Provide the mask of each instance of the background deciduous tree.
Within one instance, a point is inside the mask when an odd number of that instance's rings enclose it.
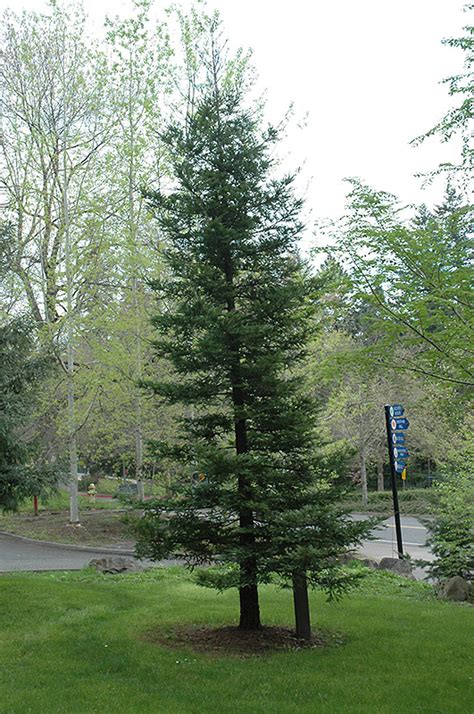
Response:
[[[94,301],[100,301],[101,295],[96,278],[101,271],[102,245],[104,219],[103,188],[97,180],[96,160],[108,136],[110,117],[106,113],[104,63],[101,53],[84,41],[84,18],[80,11],[74,12],[53,4],[48,14],[6,12],[4,17],[3,50],[0,81],[2,96],[1,175],[6,215],[13,226],[10,245],[11,271],[21,289],[18,293],[20,305],[28,307],[41,331],[41,338],[52,346],[65,378],[67,401],[65,412],[69,456],[70,520],[78,523],[77,474],[77,420],[75,400],[76,345],[80,339],[81,318]]]
[[[422,206],[415,219],[403,218],[402,210],[394,196],[365,186],[359,180],[353,180],[348,199],[348,212],[339,233],[336,251],[349,273],[360,297],[372,306],[372,328],[377,330],[380,339],[371,349],[372,355],[390,368],[417,372],[440,382],[449,382],[459,386],[460,393],[472,387],[474,354],[472,288],[473,275],[470,237],[472,210],[468,203],[448,189],[446,203],[431,212]]]

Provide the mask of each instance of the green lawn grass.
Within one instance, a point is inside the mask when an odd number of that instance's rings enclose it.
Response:
[[[123,480],[105,477],[101,477],[98,481],[97,486],[97,493],[104,494],[113,495],[117,494],[119,487],[123,482]],[[149,481],[151,480],[145,478],[144,485],[145,496],[156,496],[158,497],[164,495],[165,491],[165,487],[163,483]]]
[[[39,499],[38,504],[38,513],[56,511],[68,511],[69,507],[69,494],[67,490],[60,489],[57,493],[53,494],[47,499],[43,501]],[[123,508],[120,504],[109,499],[92,498],[88,495],[84,494],[79,494],[78,498],[80,511],[99,510],[108,510],[112,509]],[[30,514],[34,513],[33,499],[32,498],[21,503],[19,507],[19,513]]]
[[[157,570],[120,576],[106,576],[90,572],[4,575],[0,580],[0,711],[5,714],[42,713],[135,713],[269,713],[332,712],[429,714],[455,712],[468,714],[474,710],[472,629],[474,612],[471,606],[435,601],[428,586],[384,573],[372,573],[355,593],[337,603],[327,603],[321,594],[311,595],[313,621],[321,627],[346,633],[345,645],[280,653],[246,659],[198,654],[187,649],[171,650],[143,639],[143,633],[154,627],[183,623],[219,625],[236,623],[237,593],[220,594],[197,587],[181,569]],[[293,621],[291,594],[271,586],[261,587],[262,616],[266,624],[289,625]]]

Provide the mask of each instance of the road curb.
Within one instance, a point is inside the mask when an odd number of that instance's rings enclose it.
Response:
[[[4,531],[0,531],[0,535],[8,537],[12,539],[32,544],[36,544],[58,549],[64,549],[81,552],[97,553],[102,554],[128,556],[135,557],[135,550],[102,547],[86,546],[71,544],[61,543],[30,538]]]

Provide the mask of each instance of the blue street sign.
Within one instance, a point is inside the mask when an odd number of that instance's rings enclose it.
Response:
[[[393,452],[395,459],[401,458],[403,459],[408,458],[409,454],[408,450],[404,447],[397,446],[393,448]]]
[[[403,418],[392,418],[390,422],[391,429],[394,430],[405,430],[409,427],[409,422],[407,418],[401,417]]]
[[[395,404],[390,406],[390,416],[393,417],[398,417],[403,416],[404,412],[404,409],[402,405],[398,404]]]
[[[407,463],[401,460],[397,460],[396,462],[395,460],[395,469],[396,473],[402,473],[402,472],[405,468],[406,464]]]
[[[404,444],[405,442],[405,434],[396,432],[391,434],[392,443],[393,445]]]

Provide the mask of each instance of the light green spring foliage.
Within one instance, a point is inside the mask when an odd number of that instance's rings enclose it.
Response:
[[[471,577],[474,571],[474,446],[473,431],[474,421],[471,414],[466,421],[458,442],[456,451],[452,449],[450,455],[450,462],[446,465],[442,479],[436,486],[438,505],[435,509],[435,520],[431,527],[430,543],[435,559],[430,569],[432,575],[440,580],[456,576]]]
[[[468,3],[463,7],[469,22],[463,27],[463,35],[443,40],[444,44],[456,50],[460,50],[464,52],[463,68],[458,73],[442,80],[448,87],[449,94],[454,100],[455,105],[426,133],[413,140],[413,144],[417,145],[431,137],[437,137],[446,143],[454,137],[459,137],[461,141],[461,155],[458,163],[443,163],[431,173],[430,177],[442,173],[448,173],[457,177],[468,191],[474,167],[474,154],[472,129],[474,100],[474,27],[472,21],[474,4]]]
[[[440,382],[446,382],[459,386],[461,396],[474,384],[474,369],[472,359],[474,344],[471,325],[473,321],[471,293],[474,275],[470,254],[471,250],[470,236],[471,206],[449,186],[444,203],[432,211],[421,206],[414,219],[404,216],[396,197],[383,191],[377,191],[354,179],[351,183],[347,213],[337,237],[335,252],[349,273],[355,288],[355,296],[371,306],[370,322],[374,337],[379,337],[377,344],[371,345],[371,355],[391,368],[414,371]]]
[[[204,80],[209,47],[207,29],[219,20],[199,2],[187,13],[176,6],[153,21],[151,0],[136,0],[130,17],[108,19],[103,40],[91,42],[81,8],[52,3],[47,12],[6,13],[3,25],[2,106],[2,170],[6,199],[5,217],[11,224],[8,240],[2,241],[0,260],[8,262],[0,294],[0,314],[7,316],[27,307],[42,328],[44,341],[54,343],[57,358],[64,350],[65,255],[61,173],[65,120],[67,131],[67,162],[73,307],[77,430],[81,460],[111,468],[133,464],[139,377],[145,378],[151,357],[149,315],[154,311],[148,281],[160,276],[163,239],[147,214],[141,189],[144,184],[163,189],[169,182],[169,152],[159,135],[169,117],[191,115]],[[467,327],[472,318],[469,292],[472,281],[465,242],[452,239],[455,226],[467,225],[469,206],[453,202],[444,213],[426,212],[416,226],[403,219],[395,198],[354,182],[343,248],[358,291],[370,306],[366,332],[372,320],[377,345],[352,344],[349,351],[366,366],[358,373],[350,371],[337,347],[326,361],[349,375],[370,397],[381,378],[374,371],[373,390],[365,367],[383,362],[385,380],[388,367],[412,370],[460,389],[443,398],[450,411],[466,396],[465,386],[472,383],[472,334]],[[463,137],[463,155],[456,174],[466,182],[473,161],[468,139],[472,110],[472,24],[467,24],[463,36],[445,42],[464,54],[465,70],[445,81],[457,106],[425,136]],[[64,373],[60,366],[45,384],[35,426],[49,456],[63,453],[66,435]],[[168,437],[177,412],[164,407],[158,412],[148,400],[141,400],[140,418],[144,441]],[[247,53],[240,51],[230,60],[223,86],[227,88],[236,80],[251,84]],[[442,460],[436,430],[423,429],[416,447],[432,458]],[[328,402],[341,415],[353,391],[343,378]],[[149,471],[156,465],[150,454],[144,458]],[[419,428],[422,406],[411,433]],[[255,116],[262,110],[258,101],[254,102]],[[321,372],[315,371],[315,384],[321,382]],[[442,423],[437,409],[436,429]],[[329,307],[322,320],[331,318]],[[449,425],[455,432],[460,421]],[[166,374],[166,362],[158,366]]]

